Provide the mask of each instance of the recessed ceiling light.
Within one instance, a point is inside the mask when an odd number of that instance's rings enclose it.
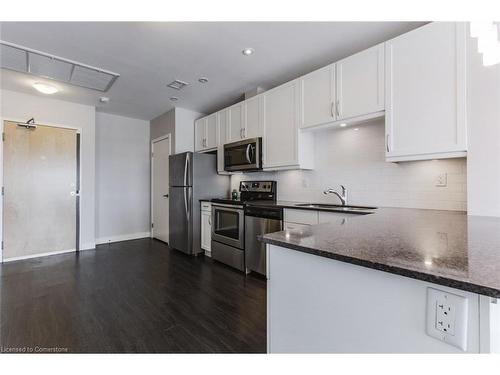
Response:
[[[176,97],[170,97],[170,100],[172,101],[176,101],[180,98]]]
[[[358,128],[354,128],[354,131],[358,131],[360,129]]]
[[[58,92],[59,91],[58,88],[48,84],[37,82],[33,84],[33,87],[38,91],[45,94],[53,94]]]
[[[199,82],[204,84],[205,83],[206,83],[208,82],[208,78],[204,77],[202,77],[198,79]]]
[[[242,52],[243,55],[248,56],[254,53],[254,49],[252,48],[246,47],[248,48],[243,49]]]
[[[99,100],[100,102],[105,104],[108,103],[109,103],[110,99],[109,97],[103,97],[105,96],[99,98]]]
[[[342,127],[346,127],[348,125],[346,123],[342,123],[338,126]]]

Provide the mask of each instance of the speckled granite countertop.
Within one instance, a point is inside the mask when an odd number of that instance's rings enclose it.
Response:
[[[462,212],[394,208],[379,208],[375,213],[367,215],[346,215],[332,223],[317,225],[301,230],[276,232],[261,237],[264,242],[295,250],[434,283],[493,297],[500,298],[500,218],[469,216]]]

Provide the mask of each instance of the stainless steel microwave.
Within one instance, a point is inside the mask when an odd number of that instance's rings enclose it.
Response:
[[[241,141],[230,143],[224,145],[224,171],[254,171],[262,169],[262,138],[258,137]]]

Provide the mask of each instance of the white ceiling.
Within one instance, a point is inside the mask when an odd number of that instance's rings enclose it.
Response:
[[[147,120],[154,118],[176,106],[207,113],[217,110],[240,100],[243,93],[258,86],[268,89],[320,67],[420,26],[422,22],[201,22],[71,22],[66,23],[50,22],[1,22],[0,27],[0,39],[93,66],[119,73],[120,77],[107,93],[56,83],[62,91],[50,97],[86,104],[96,105],[99,111]],[[37,94],[31,85],[36,79],[31,76],[2,69],[1,83],[3,88]],[[175,79],[179,79],[191,83],[180,92],[165,86]],[[254,55],[246,57],[241,52],[244,47],[251,47],[255,49]],[[105,105],[99,104],[98,98],[103,95],[110,97],[111,101]],[[210,80],[207,84],[198,83],[198,78],[204,76]],[[172,95],[180,98],[175,103],[168,100]]]

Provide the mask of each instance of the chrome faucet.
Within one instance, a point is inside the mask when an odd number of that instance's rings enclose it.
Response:
[[[340,199],[343,206],[345,206],[348,202],[348,190],[342,185],[340,185],[342,192],[341,194],[331,188],[327,188],[323,193],[326,195],[329,194],[334,194]]]

